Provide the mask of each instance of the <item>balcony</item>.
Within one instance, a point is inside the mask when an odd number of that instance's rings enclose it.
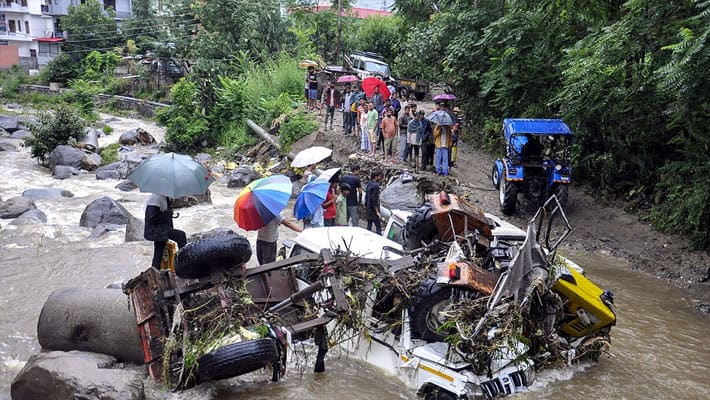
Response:
[[[16,3],[10,0],[0,0],[0,10],[3,12],[13,12],[24,13],[28,12],[28,8],[27,1],[25,0],[19,3]]]

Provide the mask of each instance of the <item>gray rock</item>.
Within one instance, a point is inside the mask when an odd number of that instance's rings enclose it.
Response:
[[[37,209],[30,209],[21,215],[11,222],[12,225],[26,225],[42,223],[47,223],[47,216],[41,211]]]
[[[18,151],[18,146],[15,144],[11,142],[7,141],[0,141],[0,152],[5,151],[11,152],[15,152]]]
[[[416,181],[404,183],[399,179],[396,179],[388,185],[382,190],[380,198],[383,206],[390,209],[400,209],[404,210],[411,209],[416,209],[421,206],[422,202],[418,193]]]
[[[0,115],[0,128],[1,128],[10,133],[18,130],[19,118],[14,116],[4,115]]]
[[[141,128],[137,128],[126,131],[122,134],[119,139],[119,143],[124,145],[145,144],[150,144],[155,143],[155,138],[148,132]]]
[[[81,161],[85,154],[82,150],[76,148],[68,145],[61,145],[54,148],[47,158],[49,169],[54,170],[54,167],[58,165],[69,166],[79,169],[81,166]]]
[[[89,239],[97,239],[109,232],[119,230],[123,228],[123,225],[110,224],[106,224],[100,223],[94,228],[88,238]]]
[[[22,194],[21,196],[29,198],[33,200],[46,199],[69,198],[74,197],[74,194],[68,190],[56,188],[35,188],[26,190]]]
[[[192,206],[203,203],[211,204],[211,192],[208,188],[204,195],[196,195],[186,196],[172,200],[172,206],[175,208],[183,208]]]
[[[80,220],[80,226],[93,229],[100,224],[109,224],[126,225],[130,219],[131,215],[129,211],[119,203],[108,197],[103,197],[91,202],[82,213]]]
[[[52,176],[56,179],[66,179],[70,178],[74,175],[78,175],[80,171],[77,168],[70,166],[57,165],[53,170]]]
[[[132,181],[128,180],[124,180],[114,187],[118,189],[126,192],[135,190],[138,187]]]
[[[27,139],[33,137],[33,134],[29,130],[21,129],[14,132],[10,135],[10,138],[15,139],[23,139],[21,140]]]
[[[97,153],[90,153],[85,155],[81,160],[81,164],[82,168],[88,171],[93,171],[97,169],[101,165],[103,161],[102,157]]]
[[[96,171],[96,177],[98,180],[111,179],[124,179],[127,175],[128,166],[124,161],[118,161],[110,164],[99,167]]]
[[[25,197],[17,196],[19,197],[14,197],[0,203],[0,219],[7,219],[16,218],[31,209],[35,209],[36,207],[33,200]]]
[[[144,235],[143,237],[144,229],[144,222],[142,219],[131,216],[126,226],[124,242],[140,241],[144,240]]]
[[[210,154],[206,153],[198,153],[194,158],[196,162],[203,164],[206,162],[210,162],[212,161],[212,157]]]
[[[233,171],[232,172],[227,183],[227,187],[231,188],[238,187],[243,187],[247,185],[254,180],[259,178],[262,176],[251,167],[245,166],[241,166]]]
[[[83,399],[122,400],[143,400],[145,396],[142,378],[144,374],[144,368],[119,368],[114,357],[101,354],[76,351],[65,352],[53,351],[33,355],[12,382],[11,387],[11,396],[13,400],[55,399],[60,400]]]

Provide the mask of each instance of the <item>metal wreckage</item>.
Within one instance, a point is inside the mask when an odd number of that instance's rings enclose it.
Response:
[[[329,347],[390,371],[425,399],[464,399],[493,398],[523,391],[534,382],[536,371],[567,366],[585,359],[595,361],[610,348],[610,330],[616,320],[612,294],[597,287],[578,265],[555,252],[571,229],[567,217],[554,196],[539,209],[525,231],[503,229],[479,210],[464,201],[444,193],[431,196],[425,208],[409,217],[405,231],[423,232],[425,224],[430,234],[427,240],[405,242],[406,250],[398,243],[360,228],[338,227],[307,229],[286,247],[281,260],[247,270],[243,266],[251,254],[247,239],[231,231],[194,240],[165,262],[166,269],[151,268],[124,285],[137,320],[150,376],[177,390],[211,380],[223,379],[262,369],[270,372],[274,381],[281,379],[288,365],[298,370],[305,365],[289,362],[303,347],[295,344],[311,338],[317,347],[315,372],[323,372]]]

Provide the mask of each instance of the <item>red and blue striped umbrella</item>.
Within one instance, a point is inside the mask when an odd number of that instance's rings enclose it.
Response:
[[[235,202],[234,209],[234,219],[238,226],[246,230],[256,230],[262,228],[280,213],[285,207],[291,197],[292,189],[292,184],[290,179],[283,175],[275,175],[253,181],[242,190]]]

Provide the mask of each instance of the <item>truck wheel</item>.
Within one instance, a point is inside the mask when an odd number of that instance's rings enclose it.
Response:
[[[197,360],[197,378],[199,382],[224,379],[248,373],[265,367],[271,364],[274,369],[280,369],[277,347],[273,339],[267,338],[245,341],[231,344],[220,348],[204,355]]]
[[[555,187],[555,194],[558,199],[561,206],[566,209],[569,195],[568,194],[569,189],[568,185],[564,184],[557,184]]]
[[[499,196],[500,210],[506,215],[512,215],[515,210],[517,199],[517,187],[514,183],[508,182],[504,179],[499,179]]]
[[[415,95],[416,100],[421,101],[425,98],[426,93],[420,92],[416,92]]]
[[[399,90],[399,95],[401,100],[402,99],[408,96],[410,93],[409,89],[405,87],[401,87]]]
[[[437,231],[431,213],[431,205],[427,204],[421,207],[408,217],[405,228],[405,242],[408,250],[413,250],[422,247],[422,242],[427,243],[431,242],[436,235]]]
[[[245,237],[231,231],[204,238],[189,243],[178,251],[175,261],[175,274],[181,278],[192,279],[208,276],[214,270],[226,270],[242,264],[250,259],[252,253],[250,243]]]
[[[450,286],[445,286],[437,283],[435,277],[430,277],[427,281],[421,284],[418,292],[410,308],[410,312],[412,328],[414,335],[424,340],[431,341],[443,341],[451,332],[445,332],[440,329],[444,322],[441,318],[440,313],[444,311],[451,303],[452,297],[457,297],[462,293],[460,289],[456,289]],[[479,296],[478,292],[470,291],[466,291],[466,295],[474,298]]]
[[[495,189],[499,189],[500,182],[500,178],[498,169],[496,164],[494,163],[493,168],[492,166],[491,178],[493,186]]]

